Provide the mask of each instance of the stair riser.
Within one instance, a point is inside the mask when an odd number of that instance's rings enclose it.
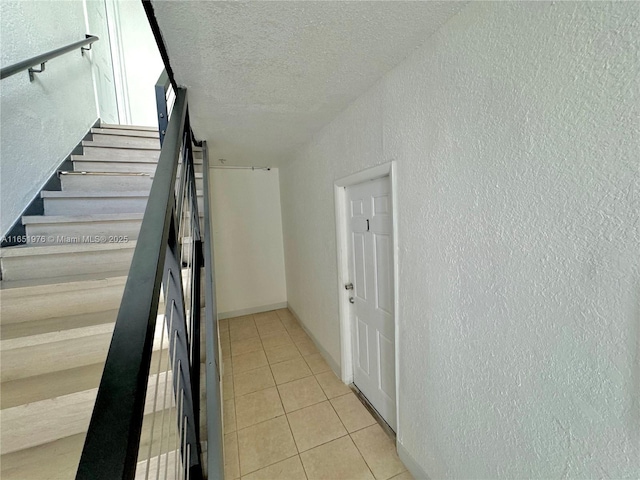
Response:
[[[111,145],[122,148],[135,148],[139,147],[146,148],[160,148],[160,143],[159,138],[150,138],[110,134],[108,135],[93,133],[93,140],[94,142],[106,145]]]
[[[44,203],[45,215],[85,215],[98,214],[121,213],[144,213],[147,203],[148,197],[142,197],[128,198],[122,197],[108,198],[81,197],[77,198],[45,198]],[[202,213],[204,206],[203,197],[199,195],[198,200],[199,213]]]
[[[98,220],[93,222],[71,223],[39,224],[26,225],[27,244],[40,245],[58,245],[74,243],[101,243],[126,242],[122,237],[127,237],[126,241],[137,240],[142,220],[118,221],[111,221],[107,222]]]
[[[115,309],[119,307],[124,287],[124,283],[112,285],[107,285],[98,289],[91,288],[79,291],[74,290],[49,293],[24,297],[11,298],[11,291],[7,290],[2,296],[2,302],[0,306],[0,318],[3,325],[71,315],[78,315],[86,313],[97,312]]]
[[[54,279],[61,276],[88,274],[98,271],[107,272],[124,272],[128,270],[134,250],[133,246],[127,249],[42,255],[37,255],[26,257],[12,257],[0,259],[2,270],[2,278],[6,281],[11,281],[49,278]]]
[[[115,124],[101,123],[101,125],[95,128],[114,130],[121,130],[141,132],[153,132],[157,134],[158,130],[157,126],[144,126],[121,124]]]
[[[195,180],[197,192],[200,195],[202,195],[203,187],[203,179],[201,178],[196,178]]]
[[[151,174],[155,173],[157,165],[156,163],[114,162],[85,161],[74,161],[73,163],[75,171],[82,172],[112,172],[135,173],[146,173]]]
[[[3,410],[2,449],[2,455],[33,447],[55,441],[62,438],[87,431],[97,392],[97,388],[56,398]],[[146,416],[154,411],[155,382],[153,379],[147,389],[144,411]],[[172,382],[172,375],[162,373],[159,378],[158,391],[164,393],[165,381]],[[155,405],[155,411],[161,411],[162,403]]]
[[[76,329],[3,341],[2,368],[0,378],[3,383],[35,376],[77,368],[104,362],[110,343],[115,322],[91,327],[83,327]],[[153,345],[153,351],[160,350],[162,326],[161,322],[164,317],[159,315]],[[163,349],[167,347],[167,341],[165,337]],[[164,310],[164,305],[160,305],[160,310]]]
[[[1,476],[2,480],[36,480],[71,479],[75,478],[79,459],[82,451],[85,437],[84,433],[72,435],[51,442],[2,456],[2,460],[0,464],[2,468]],[[151,427],[151,415],[146,415],[143,421],[139,452],[148,452],[149,444],[157,445],[158,430],[154,429],[152,442]],[[165,415],[165,432],[169,425],[175,425],[175,422],[169,423],[170,416]],[[158,412],[156,416],[156,425],[161,421],[163,412]],[[177,444],[173,438],[170,444],[165,443],[166,448],[176,448],[168,446]],[[167,412],[174,416],[176,410]]]
[[[113,172],[136,173],[147,173],[152,174],[156,172],[157,163],[130,162],[122,162],[120,161],[108,162],[85,160],[80,160],[76,161],[73,161],[75,171],[80,172]],[[195,172],[202,173],[202,163],[194,163]]]
[[[100,335],[96,335],[15,349],[3,352],[2,359],[3,364],[0,378],[2,382],[10,381],[62,370],[103,362],[105,359],[112,333],[106,333]]]
[[[138,462],[136,469],[134,480],[145,480],[159,478],[175,478],[175,472],[182,468],[182,464],[180,460],[180,454],[175,451],[170,452],[154,456],[148,462],[146,459]],[[172,442],[172,447],[175,447],[175,442]],[[147,475],[147,469],[149,473]]]
[[[83,155],[94,158],[109,159],[116,157],[123,159],[135,159],[139,158],[146,159],[151,159],[158,160],[160,151],[156,150],[117,148],[85,146],[83,148]]]
[[[52,198],[44,198],[44,207],[45,215],[70,215],[72,216],[79,215],[129,213],[144,213],[147,203],[148,197],[111,197],[107,198],[91,197],[65,198]]]
[[[109,191],[113,192],[126,191],[146,191],[150,190],[152,182],[151,177],[146,175],[142,176],[130,175],[60,175],[62,191]]]
[[[44,211],[45,215],[87,215],[109,213],[144,213],[147,203],[147,197],[142,197],[132,199],[120,198],[46,198],[44,202]],[[202,214],[204,207],[204,202],[202,197],[198,197],[198,211]]]
[[[93,128],[91,131],[92,134],[113,135],[118,136],[125,136],[136,137],[153,138],[158,139],[159,137],[158,131],[150,131],[123,129],[99,128]]]

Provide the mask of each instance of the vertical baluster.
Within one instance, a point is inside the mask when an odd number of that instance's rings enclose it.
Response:
[[[189,420],[186,415],[182,414],[182,450],[181,448],[182,453],[182,473],[181,478],[184,480],[185,476],[185,472],[189,469],[189,465],[186,461],[187,449],[187,427]],[[184,389],[182,393],[184,396]]]
[[[170,399],[171,403],[167,417],[168,424],[169,426],[167,440],[167,451],[165,459],[165,478],[167,477],[169,469],[169,465],[168,461],[170,452],[170,442],[171,432],[176,430],[171,428],[171,425],[173,420],[172,411],[176,407],[176,403],[175,394],[173,388],[170,391]],[[175,388],[176,385],[176,381],[177,357],[176,353],[177,337],[177,332],[175,332],[172,339],[173,345],[172,372],[172,383]],[[173,325],[171,325],[170,331],[173,332]]]
[[[190,462],[191,448],[191,444],[188,444],[187,447],[187,461],[186,476],[186,480],[190,480]]]
[[[161,336],[160,343],[160,347],[154,392],[152,415],[152,421],[150,439],[149,445],[146,465],[145,480],[148,480],[151,460],[151,456],[154,439],[154,433],[156,416],[157,398],[160,379],[160,373],[162,361],[162,354],[164,343],[165,323],[166,319],[163,314]],[[168,294],[169,285],[166,286],[167,294],[165,294],[165,302]],[[171,310],[173,311],[173,305]],[[166,377],[165,382],[166,384]]]
[[[178,387],[175,392],[176,398],[176,418],[177,424],[176,426],[177,430],[176,434],[175,451],[175,474],[174,478],[178,478],[179,451],[181,443],[181,420],[182,404],[184,399],[182,395],[180,395],[181,391],[180,385],[181,381],[180,368],[181,362],[182,361],[178,360],[178,371],[173,373],[178,375],[178,379],[177,383]]]
[[[169,382],[169,377],[170,372],[173,380],[173,373],[171,369],[171,365],[173,361],[171,358],[171,351],[175,352],[175,338],[173,344],[173,349],[170,348],[169,354],[167,357],[166,374],[163,399],[161,422],[160,442],[159,453],[157,463],[157,469],[156,480],[159,480],[161,465],[161,460],[162,448],[164,441],[164,427],[165,421],[166,401]],[[167,334],[168,341],[173,327],[174,310],[175,302],[172,301],[172,305],[169,320],[169,326]],[[164,456],[167,457],[168,453]],[[166,465],[165,467],[165,473],[166,471]]]

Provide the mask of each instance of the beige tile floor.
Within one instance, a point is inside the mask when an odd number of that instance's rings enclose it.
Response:
[[[220,321],[221,346],[224,362],[223,390],[224,408],[225,477],[229,480],[348,480],[352,479],[405,480],[412,478],[396,454],[394,443],[349,388],[338,379],[290,312],[285,309]]]

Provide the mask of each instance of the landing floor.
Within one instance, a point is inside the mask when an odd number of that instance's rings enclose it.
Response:
[[[394,443],[350,389],[335,376],[310,339],[289,311],[285,309],[220,321],[221,346],[224,360],[223,390],[224,407],[225,477],[230,480],[345,480],[349,479],[404,480],[412,478],[396,454]]]

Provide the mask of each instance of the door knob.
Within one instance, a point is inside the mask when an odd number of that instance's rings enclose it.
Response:
[[[352,305],[353,303],[354,305],[355,301],[354,297],[349,297],[349,301]]]
[[[353,283],[347,283],[349,284],[345,284],[345,289],[348,290],[353,290],[354,286],[353,288]]]

